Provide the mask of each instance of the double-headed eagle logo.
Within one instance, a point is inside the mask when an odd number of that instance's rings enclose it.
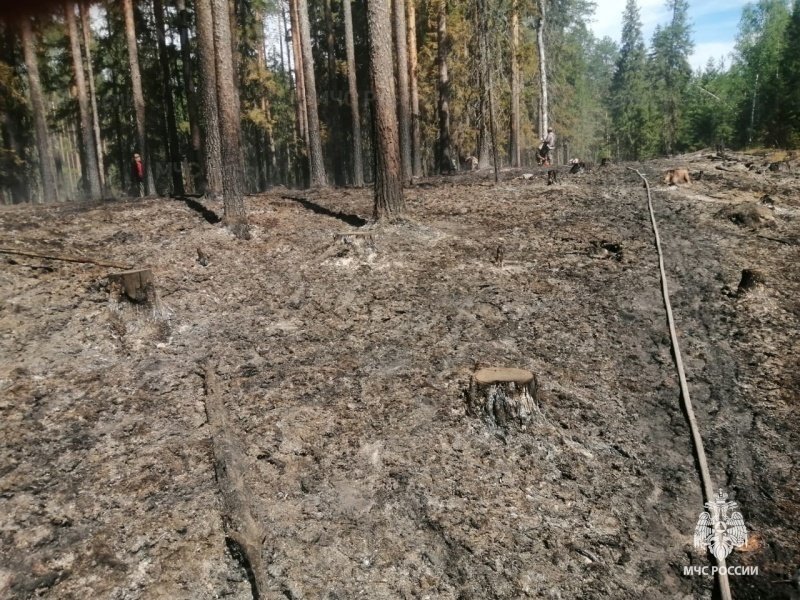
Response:
[[[736,502],[726,500],[728,496],[720,489],[718,494],[713,501],[704,503],[707,510],[700,515],[694,532],[694,547],[700,550],[709,549],[713,556],[719,560],[723,560],[730,554],[734,547],[743,546],[747,541],[747,531],[742,514],[735,510],[738,506]]]

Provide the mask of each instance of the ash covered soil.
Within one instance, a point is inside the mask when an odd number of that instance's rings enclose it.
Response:
[[[242,449],[249,506],[265,531],[262,547],[271,599],[712,598],[713,579],[682,574],[684,566],[712,564],[691,542],[703,499],[673,362],[644,190],[636,174],[616,165],[546,184],[543,171],[526,181],[507,171],[499,184],[479,175],[427,180],[406,192],[409,221],[375,229],[370,236],[336,237],[364,225],[371,212],[371,190],[278,191],[247,198],[254,239],[240,242],[182,200],[157,199],[0,210],[2,247],[84,256],[154,269],[159,298],[155,307],[138,307],[110,295],[105,267],[0,254],[0,598],[251,599],[248,575],[227,543],[204,399],[204,365],[215,362],[231,433]],[[762,173],[699,155],[639,165],[651,178],[685,367],[714,482],[738,502],[751,536],[746,549],[732,553],[728,565],[759,566],[759,576],[731,576],[734,598],[793,598],[793,573],[800,565],[800,424],[798,420],[800,301],[800,169]],[[483,366],[527,367],[539,377],[539,411],[527,427],[499,428],[467,414],[464,396],[472,371]],[[663,168],[685,165],[705,176],[691,185],[670,190],[660,183]],[[766,283],[738,294],[742,269],[759,269]],[[205,215],[223,212],[220,204],[205,202]],[[775,208],[760,210],[762,196],[770,195]],[[199,264],[198,247],[211,262]]]

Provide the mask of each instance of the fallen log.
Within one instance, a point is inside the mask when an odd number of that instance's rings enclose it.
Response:
[[[235,557],[240,561],[248,575],[254,599],[266,599],[268,590],[266,564],[263,553],[263,544],[266,538],[266,533],[253,513],[250,501],[253,495],[245,480],[246,469],[244,455],[237,435],[228,424],[225,408],[216,373],[217,362],[207,361],[204,371],[205,395],[205,409],[211,436],[217,485],[222,497],[222,518],[227,542]]]
[[[79,257],[56,254],[49,254],[6,248],[0,248],[0,253],[16,255],[69,262],[88,264],[92,264],[97,266],[127,270],[130,269],[130,266],[100,260],[88,257]]]

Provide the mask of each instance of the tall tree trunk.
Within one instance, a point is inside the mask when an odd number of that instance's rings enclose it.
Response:
[[[482,170],[488,168],[491,163],[491,150],[489,130],[489,63],[486,44],[488,23],[485,15],[484,4],[482,0],[476,0],[475,21],[474,25],[476,36],[478,72],[478,87],[480,96],[479,103],[478,126],[478,143],[477,148],[478,168]]]
[[[447,0],[438,0],[438,6],[437,59],[439,71],[438,92],[438,116],[439,126],[436,159],[437,163],[436,169],[439,173],[452,171],[451,152],[450,121],[450,110],[449,106],[450,94],[450,87],[447,62],[449,51],[449,39],[447,33]]]
[[[176,5],[179,12],[179,32],[181,43],[183,81],[185,90],[190,129],[191,144],[189,154],[189,160],[193,167],[200,162],[202,151],[202,142],[197,99],[195,86],[193,78],[193,69],[189,36],[189,17],[185,0],[177,0]],[[198,169],[192,168],[194,174]]]
[[[393,20],[396,66],[397,64],[398,111],[399,131],[403,180],[405,182],[412,182],[413,173],[412,168],[411,137],[410,105],[408,48],[405,6],[405,0],[391,0],[393,9]]]
[[[333,176],[335,185],[343,185],[345,181],[345,154],[339,150],[342,145],[342,132],[338,124],[340,120],[340,98],[336,64],[336,51],[334,26],[331,0],[324,0],[324,12],[326,36],[327,72],[327,90],[325,90],[327,98],[325,102],[328,118],[328,155],[333,167]]]
[[[91,200],[99,200],[102,196],[102,191],[100,183],[96,150],[92,128],[91,110],[88,95],[84,71],[80,40],[75,15],[75,6],[73,2],[67,1],[64,6],[73,63],[73,69],[77,91],[79,108],[83,161],[83,176],[88,196]]]
[[[151,162],[151,157],[149,153],[146,135],[146,126],[145,103],[142,87],[141,72],[139,67],[138,52],[133,7],[133,0],[123,0],[123,6],[132,86],[133,100],[135,112],[138,150],[144,162],[147,193],[152,195],[156,193]]]
[[[93,127],[98,166],[98,171],[100,180],[101,188],[105,189],[106,185],[105,180],[105,169],[102,137],[99,120],[93,64],[91,51],[92,39],[89,16],[89,6],[85,0],[80,3],[80,10],[81,24],[85,49],[90,101],[93,120]]]
[[[540,111],[541,116],[540,123],[540,137],[543,138],[547,135],[548,127],[548,92],[547,79],[546,56],[544,41],[544,30],[546,26],[546,0],[538,0],[538,5],[540,14],[539,17],[537,31],[537,43],[539,56],[539,60],[541,103]]]
[[[348,72],[349,100],[351,109],[353,156],[353,183],[355,187],[364,187],[364,180],[363,159],[360,116],[356,74],[351,0],[342,0],[343,6]]]
[[[20,20],[20,30],[25,63],[27,68],[34,125],[35,139],[39,157],[39,166],[42,183],[42,194],[41,201],[45,203],[58,201],[58,188],[56,178],[56,169],[49,136],[46,112],[40,77],[36,52],[36,45],[29,17],[23,16]]]
[[[204,129],[204,160],[206,184],[205,195],[210,198],[217,199],[221,198],[223,193],[222,159],[219,114],[217,103],[217,84],[213,19],[210,0],[198,0],[195,4],[196,8],[198,49],[200,61],[201,106]]]
[[[293,56],[294,76],[296,91],[296,105],[299,133],[306,147],[305,151],[307,152],[309,143],[308,136],[306,98],[304,76],[303,55],[300,30],[298,10],[297,4],[298,0],[288,0],[290,12],[292,50]]]
[[[327,187],[327,179],[323,159],[316,87],[315,81],[314,62],[312,53],[308,7],[307,0],[297,0],[300,41],[304,76],[309,144],[310,181],[312,187]]]
[[[409,80],[411,108],[411,134],[412,156],[412,173],[414,178],[422,177],[421,137],[420,110],[418,84],[418,68],[416,26],[416,13],[415,0],[405,0],[406,10],[407,41],[409,64]]]
[[[198,0],[198,3],[210,1],[213,15],[217,97],[217,104],[219,112],[219,123],[222,151],[224,206],[224,223],[238,239],[249,239],[249,229],[243,195],[243,170],[241,146],[240,115],[240,105],[233,60],[233,55],[230,43],[231,35],[230,13],[227,0]]]
[[[170,159],[173,190],[175,195],[183,196],[185,192],[183,182],[181,163],[181,156],[177,131],[174,100],[172,93],[172,81],[169,58],[167,50],[165,35],[163,5],[162,0],[153,0],[153,4],[159,57],[162,74],[162,90],[168,137],[168,151]]]
[[[368,0],[367,5],[367,17],[369,32],[369,46],[371,81],[374,103],[374,117],[376,166],[374,204],[374,217],[379,220],[391,220],[403,214],[404,208],[401,162],[395,89],[393,82],[392,31],[390,15],[390,0]]]
[[[510,84],[511,90],[511,116],[510,139],[510,147],[511,163],[513,167],[521,167],[520,128],[520,75],[518,58],[519,52],[519,0],[512,0],[511,29],[511,47],[510,51],[511,57],[511,80]]]
[[[266,93],[262,93],[260,101],[261,109],[264,115],[266,122],[266,127],[264,135],[264,143],[266,147],[266,158],[265,186],[261,189],[266,189],[266,184],[272,181],[277,165],[272,120],[271,106]],[[259,26],[259,32],[257,39],[259,46],[257,53],[259,69],[266,74],[268,69],[267,64],[266,48],[265,29],[265,14],[260,10],[256,10],[254,17],[256,22]]]
[[[486,66],[485,75],[486,96],[488,113],[488,122],[491,139],[491,147],[492,161],[494,168],[494,176],[495,182],[499,182],[499,167],[497,151],[497,144],[494,114],[494,108],[493,87],[491,70],[492,58],[489,36],[491,22],[488,7],[487,0],[479,0],[478,4],[481,10],[482,30],[481,40],[482,48],[481,52]]]

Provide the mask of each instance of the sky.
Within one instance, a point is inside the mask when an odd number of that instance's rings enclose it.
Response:
[[[742,9],[748,0],[689,0],[689,15],[695,47],[690,62],[694,69],[704,67],[709,58],[724,58],[726,65],[730,64],[729,53],[733,50]],[[620,41],[622,18],[626,0],[598,0],[594,21],[590,26],[597,37],[609,36],[616,41]],[[666,9],[664,0],[638,0],[645,41],[649,47],[656,24],[668,24],[670,16]]]

